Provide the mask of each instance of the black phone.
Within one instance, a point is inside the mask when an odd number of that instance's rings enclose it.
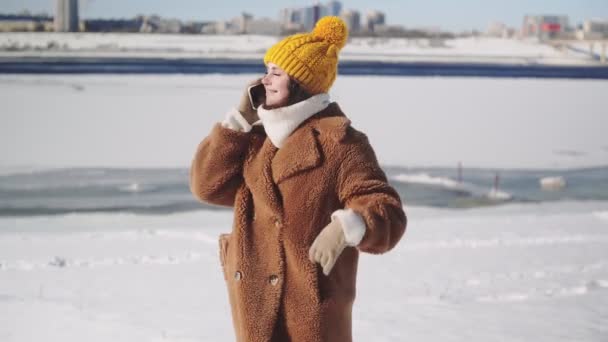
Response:
[[[264,85],[262,83],[258,83],[260,84],[253,85],[248,88],[249,99],[252,107],[255,111],[262,104],[264,103],[265,97],[265,93],[266,93]]]

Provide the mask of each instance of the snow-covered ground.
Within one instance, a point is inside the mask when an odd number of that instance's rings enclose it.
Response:
[[[278,41],[278,37],[249,35],[238,36],[134,34],[68,33],[0,33],[0,56],[8,56],[19,57],[23,56],[44,57],[61,56],[84,57],[131,57],[200,58],[261,59],[268,48]],[[352,38],[341,52],[341,60],[409,61],[530,64],[585,65],[598,64],[584,51],[559,50],[534,40],[483,38],[459,38],[440,42],[424,39],[375,38]]]
[[[354,339],[358,341],[606,341],[608,335],[608,202],[563,202],[538,205],[510,205],[491,209],[455,210],[408,208],[409,228],[400,244],[393,251],[380,256],[365,254],[361,256],[353,323]],[[162,216],[87,214],[32,218],[0,218],[0,341],[233,341],[227,294],[219,263],[217,236],[231,227],[231,211],[199,212]]]
[[[608,81],[575,80],[375,77],[339,76],[331,91],[332,98],[338,102],[355,127],[367,133],[381,163],[406,166],[438,166],[455,167],[460,160],[464,167],[515,168],[569,168],[608,164],[608,118],[605,114],[608,107]],[[67,166],[188,167],[197,144],[238,100],[247,82],[257,75],[151,76],[42,76],[38,75],[24,76],[0,75],[0,103],[2,114],[0,129],[0,167],[25,166],[60,167]]]

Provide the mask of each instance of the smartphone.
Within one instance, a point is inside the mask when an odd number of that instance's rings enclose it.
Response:
[[[258,106],[259,106],[264,103],[265,95],[265,88],[263,84],[259,83],[260,84],[253,85],[248,88],[249,99],[253,110],[257,110]]]

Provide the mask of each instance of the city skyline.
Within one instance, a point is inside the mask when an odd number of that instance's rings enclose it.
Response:
[[[580,1],[564,0],[538,0],[532,1],[516,0],[509,2],[490,0],[460,0],[458,4],[445,0],[411,1],[381,0],[372,2],[366,1],[342,1],[343,10],[355,9],[363,14],[372,10],[378,10],[387,14],[386,20],[388,24],[401,25],[408,27],[437,27],[443,30],[460,31],[475,29],[484,31],[492,22],[501,22],[512,27],[521,27],[523,17],[528,14],[561,14],[569,16],[571,25],[575,26],[588,19],[599,18],[608,18],[608,3],[604,0],[584,0]],[[103,0],[80,0],[80,15],[81,19],[96,18],[129,18],[141,14],[156,14],[166,17],[184,20],[212,21],[229,19],[245,11],[256,17],[266,17],[277,20],[281,9],[287,7],[300,7],[312,5],[317,1],[280,1],[270,0],[263,3],[254,5],[250,2],[239,0],[224,1],[220,3],[213,3],[213,8],[208,8],[205,2],[190,0],[181,0],[170,3],[160,0]],[[33,13],[46,13],[53,15],[55,0],[5,0],[0,7],[0,13],[16,13],[27,10]]]

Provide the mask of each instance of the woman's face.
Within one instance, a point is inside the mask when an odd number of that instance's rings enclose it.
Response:
[[[287,104],[289,96],[289,88],[290,78],[283,70],[273,63],[267,63],[267,71],[262,80],[262,82],[265,87],[266,92],[265,107],[275,107]]]

